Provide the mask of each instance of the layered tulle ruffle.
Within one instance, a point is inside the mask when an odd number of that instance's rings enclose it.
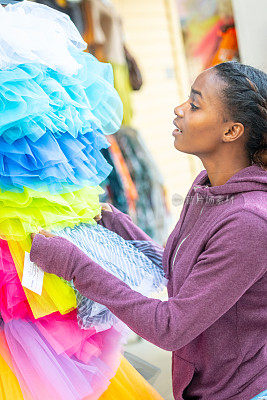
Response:
[[[78,62],[71,56],[70,50],[80,51],[85,50],[87,46],[75,26],[67,15],[44,5],[23,1],[13,5],[9,5],[5,8],[0,5],[0,69],[5,69],[15,65],[38,62],[67,74],[77,73],[80,67]]]
[[[104,134],[112,134],[119,129],[122,118],[122,105],[119,97],[113,86],[113,79],[112,68],[109,64],[101,63],[88,53],[79,53],[75,56],[82,65],[82,69],[77,75],[67,76],[40,64],[24,64],[5,70],[0,71],[0,111],[1,115],[0,126],[0,135],[9,143],[27,135],[34,142],[49,130],[58,137],[67,132],[74,137],[97,129]]]
[[[22,394],[20,386],[18,381],[14,373],[10,367],[12,365],[12,361],[11,357],[1,326],[0,327],[0,396],[1,400],[8,400],[12,399],[21,400],[35,400],[27,393],[27,397]]]
[[[77,191],[63,194],[52,195],[48,192],[40,192],[25,188],[22,193],[9,192],[0,192],[0,237],[6,240],[19,241],[24,241],[32,232],[37,232],[40,227],[48,230],[63,228],[67,226],[73,226],[83,222],[95,224],[94,217],[100,213],[99,196],[103,191],[98,187],[86,187]]]
[[[26,320],[14,320],[3,325],[4,336],[8,345],[12,363],[11,367],[18,379],[22,393],[30,393],[33,399],[58,399],[81,400],[85,398],[96,399],[106,390],[119,365],[122,336],[114,329],[97,334],[93,331],[81,331],[78,327],[74,313],[68,317],[67,326],[64,320],[60,321],[50,321],[34,323]],[[110,347],[112,342],[113,347],[111,352]]]
[[[112,169],[103,156],[100,151],[103,148],[107,148],[109,144],[104,136],[96,130],[93,132],[89,132],[83,135],[79,134],[76,138],[67,133],[57,139],[49,130],[40,138],[34,142],[26,136],[10,144],[0,137],[0,187],[3,191],[8,190],[18,192],[23,192],[24,187],[54,194],[77,190],[85,186],[97,186],[108,176]]]
[[[100,400],[123,400],[127,399],[136,400],[142,399],[151,400],[163,400],[162,398],[129,363],[122,356],[121,364],[114,377],[111,379],[110,384],[105,392],[100,397],[96,397]],[[18,381],[10,366],[13,366],[12,357],[8,348],[3,331],[0,328],[0,396],[1,400],[8,400],[12,399],[21,400],[35,400],[26,389],[26,385],[23,386],[23,396]],[[42,398],[42,387],[40,387],[38,400],[49,400],[46,398]],[[95,400],[94,395],[89,395],[82,400]],[[74,396],[71,400],[75,400],[78,398]]]

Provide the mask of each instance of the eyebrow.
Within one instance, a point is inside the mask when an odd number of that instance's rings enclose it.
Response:
[[[199,91],[195,89],[191,88],[191,93],[198,95],[202,98],[203,98],[202,93]]]

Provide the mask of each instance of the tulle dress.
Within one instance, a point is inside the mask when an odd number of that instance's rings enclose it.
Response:
[[[45,274],[41,296],[21,285],[25,253],[30,251],[31,245],[30,233],[36,231],[41,227],[54,231],[78,244],[83,236],[82,249],[109,271],[125,280],[132,280],[133,288],[148,294],[165,284],[161,271],[145,254],[116,235],[95,224],[94,217],[100,212],[99,195],[102,191],[98,185],[110,174],[111,168],[101,154],[101,150],[109,145],[105,135],[117,132],[122,119],[122,104],[113,86],[113,76],[111,66],[97,61],[93,56],[83,51],[86,45],[74,25],[67,16],[40,4],[25,1],[18,4],[0,7],[0,396],[1,400],[34,400],[157,399],[161,398],[120,354],[128,332],[124,324],[114,317],[104,318],[109,312],[77,293],[71,282],[67,282],[54,275]],[[139,262],[141,275],[130,274],[126,267],[135,260]],[[153,278],[150,286],[146,283],[149,278]],[[92,246],[97,236],[97,245]]]

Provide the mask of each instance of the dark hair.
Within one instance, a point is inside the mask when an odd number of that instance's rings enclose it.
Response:
[[[248,133],[248,138],[246,144],[246,149],[250,158],[251,163],[255,163],[263,167],[267,167],[267,74],[253,67],[236,62],[226,62],[217,65],[214,67],[217,74],[228,85],[222,90],[223,96],[223,101],[227,107],[228,115],[234,120],[243,124]]]

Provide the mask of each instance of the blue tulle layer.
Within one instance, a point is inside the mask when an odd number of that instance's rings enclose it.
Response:
[[[48,191],[53,194],[62,193],[69,191],[77,190],[87,185],[92,186],[98,186],[109,174],[112,168],[101,154],[100,150],[109,146],[107,139],[103,134],[95,129],[94,132],[88,132],[83,135],[79,133],[76,138],[66,132],[56,139],[52,133],[48,131],[40,138],[34,142],[26,136],[9,144],[0,136],[0,187],[3,191],[7,190],[21,192],[25,187],[40,191]]]
[[[26,136],[34,142],[43,136],[48,130],[58,137],[67,132],[74,137],[94,131],[95,127],[104,134],[112,134],[119,129],[122,119],[122,103],[113,86],[113,78],[112,67],[108,64],[100,62],[90,54],[81,52],[75,52],[75,58],[82,67],[76,75],[68,76],[40,64],[23,64],[16,67],[0,71],[0,137],[4,138],[6,142],[11,143]]]

